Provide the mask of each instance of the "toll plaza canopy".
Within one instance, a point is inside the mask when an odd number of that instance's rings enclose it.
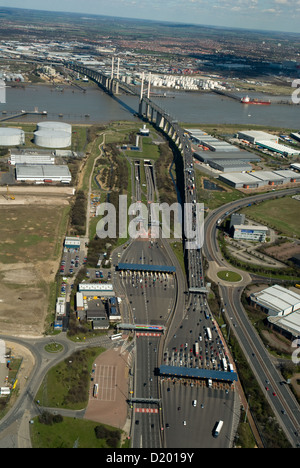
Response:
[[[143,264],[127,263],[119,263],[117,268],[120,272],[121,270],[140,271],[153,272],[166,273],[174,273],[176,272],[176,268],[174,266],[158,265]]]
[[[227,381],[230,382],[237,381],[239,376],[234,372],[218,371],[214,370],[202,369],[190,368],[174,366],[169,366],[163,365],[159,367],[159,374],[163,376],[171,376],[179,378],[186,378],[207,379]]]

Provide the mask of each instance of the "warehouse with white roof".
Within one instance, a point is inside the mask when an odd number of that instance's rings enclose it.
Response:
[[[285,316],[293,312],[300,311],[300,295],[283,287],[278,285],[274,285],[259,292],[250,294],[250,297],[252,304],[259,307],[263,310],[270,316]]]
[[[257,144],[259,140],[260,141],[267,141],[275,143],[278,143],[278,136],[276,135],[270,134],[266,132],[255,130],[246,130],[242,131],[239,131],[237,135],[239,139],[242,139],[248,141],[253,144]]]
[[[71,181],[71,174],[67,165],[36,165],[16,164],[16,180],[19,182],[51,183],[62,183],[69,184]]]

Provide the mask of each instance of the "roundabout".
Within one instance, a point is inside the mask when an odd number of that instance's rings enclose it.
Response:
[[[238,273],[234,271],[228,270],[222,270],[217,273],[218,278],[224,281],[231,282],[239,282],[243,280],[242,276]]]

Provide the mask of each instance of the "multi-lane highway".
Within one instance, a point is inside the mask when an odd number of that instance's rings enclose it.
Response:
[[[250,322],[241,304],[241,294],[245,284],[239,284],[227,286],[220,281],[219,286],[229,324],[235,324],[233,330],[263,391],[287,437],[293,446],[298,446],[300,442],[300,415],[299,406],[289,388],[276,368],[273,361],[254,328]],[[205,221],[205,235],[204,254],[208,261],[214,263],[219,267],[228,266],[220,251],[217,240],[217,220],[222,219],[231,213],[253,202],[261,202],[265,200],[283,196],[292,195],[300,191],[298,189],[287,189],[275,193],[273,192],[257,195],[233,202],[225,206],[219,208],[210,214]]]

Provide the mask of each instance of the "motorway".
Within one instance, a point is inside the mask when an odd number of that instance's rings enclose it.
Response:
[[[205,241],[202,247],[200,232],[192,249],[186,249],[188,268],[187,284],[179,265],[166,239],[159,238],[152,243],[148,240],[135,240],[127,245],[120,255],[121,261],[113,252],[113,263],[123,262],[143,264],[176,265],[176,275],[162,274],[114,273],[114,283],[126,293],[126,318],[134,323],[163,324],[167,326],[166,334],[161,337],[141,335],[135,337],[134,396],[143,400],[133,402],[133,416],[131,429],[132,447],[168,448],[207,447],[232,447],[234,431],[239,418],[239,397],[234,385],[215,382],[209,387],[205,381],[189,381],[185,379],[159,378],[156,369],[163,361],[188,368],[219,369],[223,358],[230,362],[228,350],[222,340],[205,301],[205,287],[202,262],[202,249],[208,262],[215,263],[218,267],[227,266],[218,250],[216,220],[249,203],[251,198],[234,202],[219,209],[208,216],[204,225],[197,222],[196,202],[197,198],[194,183],[193,156],[189,139],[178,125],[172,122],[180,141],[184,165],[185,202],[192,204],[192,210],[185,222],[194,230],[198,227],[205,228]],[[299,408],[286,385],[280,385],[280,377],[249,321],[240,303],[241,286],[232,288],[220,284],[225,310],[238,326],[233,329],[244,348],[250,364],[263,389],[267,378],[271,391],[276,391],[277,397],[272,398],[267,395],[278,419],[294,447],[299,442],[296,434],[299,430]],[[35,370],[28,382],[26,390],[17,401],[14,407],[0,422],[0,432],[6,432],[25,412],[32,416],[38,413],[39,409],[33,399],[46,372],[56,363],[84,345],[70,344],[62,333],[55,341],[64,345],[64,352],[50,357],[43,351],[47,338],[37,341],[15,340],[29,347],[35,358]],[[212,434],[216,421],[224,419],[224,426],[219,437],[215,439]],[[140,185],[140,171],[136,168],[136,192],[132,195],[138,202],[141,196]],[[255,201],[279,196],[278,192],[250,197]],[[148,201],[153,201],[154,190],[149,186],[151,178],[146,175]],[[190,351],[196,340],[202,348],[202,354],[196,356]],[[184,294],[190,287],[200,290],[197,294]],[[212,329],[213,335],[209,340],[206,328]],[[294,192],[287,190],[279,193],[289,194]],[[197,400],[197,406],[192,405],[192,400]],[[13,340],[9,336],[2,339]]]
[[[238,283],[227,285],[223,282],[219,280],[219,286],[220,296],[222,297],[228,322],[235,325],[232,329],[235,334],[252,370],[275,414],[277,419],[293,447],[299,446],[300,442],[300,415],[299,406],[294,397],[287,384],[283,383],[282,377],[276,368],[273,361],[254,328],[250,322],[244,309],[241,303],[241,297],[242,291],[247,282]],[[233,212],[252,203],[283,196],[292,195],[300,191],[298,189],[289,189],[278,192],[271,192],[253,196],[227,204],[209,214],[205,221],[205,235],[204,254],[208,261],[215,264],[220,268],[225,267],[232,269],[223,258],[218,245],[217,238],[218,229],[217,224],[218,219],[223,219]],[[247,277],[244,272],[240,272],[242,276]],[[263,433],[261,437],[263,441]]]

